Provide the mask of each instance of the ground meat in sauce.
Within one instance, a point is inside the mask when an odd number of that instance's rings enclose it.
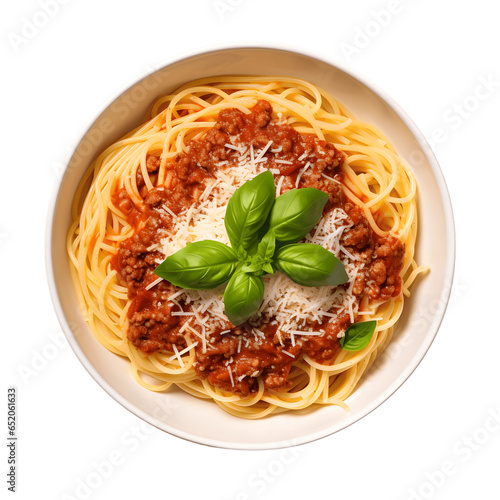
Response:
[[[197,201],[220,161],[236,162],[235,152],[226,147],[226,143],[250,144],[259,149],[271,142],[275,152],[270,159],[271,168],[281,171],[275,177],[283,176],[282,193],[296,186],[298,172],[308,161],[310,165],[300,178],[299,187],[312,187],[325,191],[330,197],[323,214],[337,208],[343,208],[353,226],[343,234],[342,244],[365,265],[365,272],[358,274],[352,291],[359,301],[366,293],[371,302],[380,302],[399,295],[401,291],[401,271],[405,246],[394,236],[381,237],[374,233],[360,208],[348,201],[341,190],[342,174],[339,168],[344,156],[330,143],[319,140],[313,135],[300,134],[279,118],[272,118],[272,104],[261,99],[247,115],[237,109],[222,109],[216,124],[201,140],[191,142],[186,153],[179,154],[167,164],[171,182],[168,189],[159,185],[148,192],[140,168],[137,174],[137,186],[145,204],[136,207],[123,188],[113,194],[113,202],[135,230],[132,237],[122,242],[112,262],[132,301],[128,314],[128,339],[137,347],[148,354],[161,350],[172,352],[174,344],[179,350],[187,346],[183,333],[179,333],[186,318],[170,314],[180,308],[167,300],[177,289],[165,281],[146,289],[157,277],[153,272],[161,254],[153,248],[160,240],[159,234],[173,227],[172,213],[177,214]],[[204,353],[200,343],[196,348],[195,370],[200,378],[206,378],[212,385],[245,397],[257,390],[259,377],[268,391],[281,391],[291,386],[288,377],[292,361],[305,353],[318,362],[327,364],[333,361],[340,349],[337,335],[351,324],[350,316],[345,312],[332,321],[312,327],[325,329],[324,335],[306,337],[293,345],[287,339],[282,346],[275,327],[270,323],[258,327],[265,334],[260,344],[248,341],[244,326],[236,327],[227,322],[228,334],[219,329],[211,334]],[[147,156],[146,167],[152,183],[156,185],[160,159],[154,156]],[[183,310],[189,310],[189,306],[183,303]],[[277,159],[287,163],[273,163]]]

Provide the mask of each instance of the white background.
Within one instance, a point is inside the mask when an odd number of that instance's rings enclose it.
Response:
[[[271,0],[144,0],[140,2],[84,0],[45,0],[26,0],[2,3],[0,51],[2,55],[1,112],[0,236],[3,411],[6,415],[6,387],[14,384],[18,389],[18,499],[199,498],[214,500],[333,498],[391,500],[500,498],[499,468],[500,462],[500,329],[495,319],[498,308],[498,215],[500,85],[498,4],[490,0],[275,1]],[[210,448],[186,442],[145,425],[116,403],[92,380],[63,339],[46,287],[44,260],[44,234],[49,197],[71,147],[89,121],[108,99],[147,71],[184,52],[217,42],[286,42],[337,58],[380,86],[404,108],[432,143],[448,184],[455,211],[457,238],[457,266],[452,298],[444,322],[427,356],[403,387],[383,405],[361,421],[335,435],[288,451],[244,452]],[[7,448],[2,444],[2,492],[6,491]]]

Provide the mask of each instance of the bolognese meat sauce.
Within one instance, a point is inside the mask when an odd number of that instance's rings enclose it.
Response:
[[[271,103],[262,99],[246,114],[237,109],[222,109],[214,126],[202,139],[189,142],[187,151],[179,154],[167,164],[170,181],[168,188],[156,185],[160,163],[157,156],[148,156],[146,164],[151,181],[155,187],[148,191],[139,168],[136,181],[144,203],[139,207],[134,204],[124,188],[117,190],[111,200],[134,229],[134,235],[121,243],[112,262],[120,281],[127,287],[131,305],[128,311],[128,340],[148,355],[158,350],[171,351],[186,348],[185,333],[182,327],[188,319],[184,316],[171,314],[181,309],[169,299],[178,289],[164,280],[152,285],[158,279],[153,271],[165,256],[158,250],[159,234],[172,229],[176,216],[197,202],[206,185],[223,162],[227,168],[238,162],[238,153],[226,144],[250,146],[261,150],[269,145],[266,167],[273,170],[276,183],[281,176],[281,193],[297,187],[312,187],[325,192],[330,196],[323,215],[337,208],[343,209],[351,226],[342,234],[342,244],[355,259],[364,264],[364,271],[356,276],[352,292],[358,304],[364,296],[371,303],[379,303],[401,294],[401,273],[405,246],[394,236],[381,237],[374,232],[360,208],[347,199],[342,188],[343,175],[340,168],[345,156],[331,144],[309,134],[300,134],[279,115],[273,118]],[[319,336],[305,336],[294,342],[282,339],[273,320],[259,326],[262,337],[254,339],[245,324],[235,328],[228,319],[224,328],[218,323],[210,332],[210,340],[203,349],[199,343],[195,349],[195,368],[197,375],[217,387],[244,397],[256,392],[260,379],[268,391],[286,390],[291,384],[288,377],[293,361],[303,353],[322,364],[332,363],[340,349],[338,334],[352,325],[352,317],[345,311],[319,325],[306,322],[304,329],[309,327],[320,328],[324,333]],[[299,173],[306,160],[310,164],[299,178]],[[181,304],[183,311],[190,311],[190,304]]]

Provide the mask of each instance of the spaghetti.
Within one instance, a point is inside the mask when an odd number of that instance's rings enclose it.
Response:
[[[150,109],[150,119],[104,151],[83,177],[73,203],[73,223],[68,233],[67,246],[75,286],[85,318],[97,340],[109,350],[130,360],[133,376],[139,384],[152,391],[164,391],[173,385],[199,398],[210,399],[232,415],[253,419],[283,411],[333,403],[347,409],[346,401],[361,378],[390,341],[413,280],[427,268],[417,266],[414,255],[417,221],[415,178],[384,135],[373,126],[357,120],[331,95],[303,80],[279,77],[223,77],[195,81],[156,101]],[[223,224],[225,206],[237,187],[266,169],[274,174],[277,195],[294,188],[315,187],[329,193],[330,200],[317,227],[305,239],[325,247],[342,260],[350,279],[344,287],[300,287],[278,272],[266,278],[266,293],[260,310],[242,327],[234,327],[224,315],[221,289],[196,291],[179,289],[157,277],[152,271],[163,259],[192,241],[211,239],[228,243]],[[350,324],[376,318],[377,328],[368,346],[356,353],[341,349],[338,342]]]

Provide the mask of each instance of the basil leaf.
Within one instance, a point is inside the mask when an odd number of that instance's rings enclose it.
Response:
[[[265,274],[272,274],[276,271],[271,262],[255,262],[247,265],[242,265],[241,269],[242,272],[251,273],[257,276],[261,276]]]
[[[247,264],[245,264],[241,267],[241,271],[247,273],[256,273],[260,270],[262,266],[261,263],[257,262],[252,262],[252,261]]]
[[[253,273],[259,276],[266,273],[271,274],[275,272],[272,266],[272,261],[276,246],[276,242],[273,231],[269,231],[259,243],[255,253],[242,267],[241,270],[248,273]]]
[[[258,246],[256,255],[260,258],[264,260],[268,260],[272,259],[275,251],[276,245],[276,240],[275,235],[273,230],[267,232],[260,242]]]
[[[322,216],[322,212],[329,198],[327,194],[320,190],[313,188],[302,188],[300,189],[293,189],[278,197],[275,202],[270,215],[270,219],[269,228],[274,230],[276,239],[281,242],[296,242],[306,236],[314,227]]]
[[[343,349],[350,351],[358,351],[366,347],[370,342],[376,327],[377,321],[366,321],[368,322],[353,323],[346,331],[344,336],[340,340],[340,344]]]
[[[287,275],[290,279],[299,284],[305,286],[334,286],[348,282],[348,276],[343,265],[335,255],[319,245],[306,243],[286,245],[277,251],[274,260],[276,269]]]
[[[223,299],[225,307],[225,313],[233,325],[238,326],[244,322],[257,312],[262,302],[264,293],[264,284],[262,278],[258,277],[254,275],[238,271],[231,278],[225,290]]]
[[[262,270],[264,274],[273,274],[276,270],[271,262],[267,262],[263,264],[262,269]]]
[[[241,247],[248,251],[258,240],[258,231],[265,223],[273,205],[275,198],[275,188],[273,175],[269,170],[260,174],[250,181],[246,182],[237,189],[229,201],[227,207],[224,220],[226,230],[232,247],[237,251]]]
[[[169,257],[155,269],[154,273],[175,285],[182,288],[202,290],[214,288],[228,281],[239,264],[236,252],[228,246],[220,242],[209,240],[203,240],[189,244]]]

